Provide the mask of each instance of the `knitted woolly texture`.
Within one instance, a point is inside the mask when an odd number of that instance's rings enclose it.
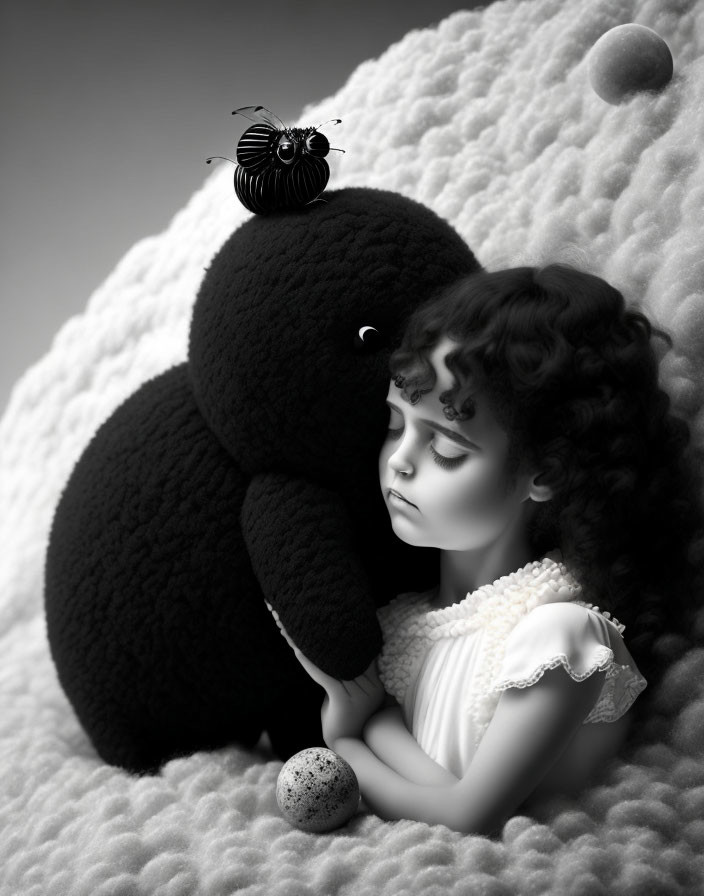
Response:
[[[501,692],[509,687],[526,687],[536,683],[548,669],[562,665],[574,680],[583,680],[598,670],[608,673],[602,695],[585,722],[613,721],[625,712],[645,686],[644,680],[627,665],[616,663],[613,652],[607,645],[589,642],[585,646],[586,660],[575,663],[566,651],[553,652],[531,667],[529,658],[526,673],[512,679],[500,678],[508,638],[522,619],[539,606],[569,602],[599,613],[598,608],[579,600],[582,589],[563,563],[558,552],[552,553],[470,593],[461,601],[449,607],[432,610],[433,591],[411,596],[401,596],[378,613],[386,641],[379,665],[381,678],[388,692],[408,707],[409,688],[415,688],[424,663],[432,646],[442,640],[458,639],[474,633],[479,633],[479,654],[471,687],[467,686],[464,706],[471,720],[475,745],[479,743],[496,709]],[[604,613],[621,635],[625,627]],[[622,686],[616,687],[616,678],[623,678]]]

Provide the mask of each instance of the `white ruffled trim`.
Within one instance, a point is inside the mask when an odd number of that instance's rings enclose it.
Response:
[[[529,676],[518,679],[504,679],[493,685],[492,690],[497,691],[513,688],[525,688],[536,684],[543,676],[545,672],[556,668],[562,665],[571,678],[578,682],[583,681],[598,671],[605,671],[613,664],[614,656],[612,649],[602,645],[594,651],[595,658],[590,666],[582,673],[576,671],[571,664],[566,654],[559,654],[540,664]]]
[[[628,711],[638,696],[647,686],[646,680],[628,665],[623,665],[615,662],[613,650],[605,646],[600,646],[595,650],[592,662],[585,671],[579,672],[573,668],[566,654],[559,654],[542,663],[528,676],[518,679],[503,679],[495,683],[492,688],[492,692],[500,692],[512,688],[522,689],[535,685],[543,676],[545,672],[562,666],[573,680],[579,682],[584,681],[596,672],[606,672],[606,678],[599,698],[583,723],[610,722],[616,721]]]

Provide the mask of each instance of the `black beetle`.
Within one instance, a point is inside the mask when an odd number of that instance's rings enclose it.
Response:
[[[221,158],[236,165],[234,183],[236,195],[247,209],[260,215],[283,209],[301,207],[316,199],[324,190],[329,178],[329,167],[324,158],[331,149],[328,139],[318,129],[324,125],[295,128],[287,128],[280,119],[261,105],[241,107],[232,113],[241,115],[254,123],[243,133],[238,143],[235,160],[218,156],[209,157],[206,161],[210,163],[214,158]],[[329,123],[338,124],[342,119],[332,119]]]

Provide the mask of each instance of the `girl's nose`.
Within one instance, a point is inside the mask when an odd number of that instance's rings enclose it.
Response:
[[[403,446],[399,446],[398,450],[392,454],[388,461],[389,466],[396,474],[403,476],[409,476],[413,474],[414,470],[413,464],[407,454],[401,450]]]

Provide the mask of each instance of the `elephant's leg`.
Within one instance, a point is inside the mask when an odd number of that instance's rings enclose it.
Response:
[[[138,771],[154,769],[170,757],[235,742],[255,744],[277,699],[277,670],[288,650],[267,610],[249,563],[240,530],[240,509],[247,480],[206,427],[192,397],[184,364],[148,382],[124,403],[99,430],[75,468],[56,511],[46,562],[46,610],[49,639],[60,681],[95,748],[106,761]]]

